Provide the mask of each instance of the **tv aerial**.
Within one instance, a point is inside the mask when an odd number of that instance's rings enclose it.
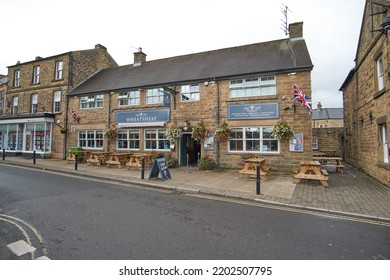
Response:
[[[281,19],[281,28],[284,32],[286,36],[289,34],[288,21],[288,12],[292,12],[287,6],[282,3],[281,10],[282,13],[284,17],[285,18]]]

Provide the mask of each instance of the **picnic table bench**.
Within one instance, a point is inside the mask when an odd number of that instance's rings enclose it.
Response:
[[[266,159],[264,158],[251,158],[244,160],[244,167],[239,171],[240,177],[241,178],[245,175],[251,175],[253,176],[257,174],[257,165],[260,164],[260,175],[262,179],[265,179],[265,177],[269,172],[271,168],[272,167],[268,167],[264,164],[266,163]]]
[[[322,167],[336,167],[336,171],[342,174],[343,174],[344,165],[342,164],[343,158],[339,157],[330,157],[324,156],[322,157],[313,157],[313,160],[319,161]]]
[[[327,187],[329,186],[328,182],[329,176],[328,172],[324,169],[321,169],[321,165],[319,161],[310,161],[304,160],[300,162],[300,167],[299,171],[295,174],[294,175],[294,180],[296,184],[300,183],[302,179],[311,180],[318,180],[323,186]]]

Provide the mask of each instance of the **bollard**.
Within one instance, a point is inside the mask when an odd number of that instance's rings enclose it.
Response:
[[[3,149],[2,159],[5,160],[5,149]]]
[[[141,179],[144,179],[145,165],[145,160],[143,156],[141,159],[141,166],[142,164],[141,169]]]
[[[76,152],[75,156],[75,160],[74,158],[75,164],[75,170],[78,170],[78,155]]]
[[[34,149],[33,154],[33,164],[36,164],[36,152]]]
[[[257,164],[256,171],[256,194],[259,195],[260,195],[260,164]]]

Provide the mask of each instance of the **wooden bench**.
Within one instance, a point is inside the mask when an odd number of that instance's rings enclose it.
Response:
[[[321,164],[317,161],[308,161],[304,160],[300,162],[300,167],[299,172],[293,175],[294,179],[294,181],[296,184],[300,183],[302,179],[309,180],[318,180],[323,186],[328,187],[329,185],[328,183],[329,175],[325,169],[321,169]]]

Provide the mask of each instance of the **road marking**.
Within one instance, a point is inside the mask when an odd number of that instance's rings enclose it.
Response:
[[[28,253],[33,253],[36,249],[36,248],[32,246],[25,241],[24,240],[20,240],[13,243],[7,245],[8,249],[17,256],[19,257]]]

